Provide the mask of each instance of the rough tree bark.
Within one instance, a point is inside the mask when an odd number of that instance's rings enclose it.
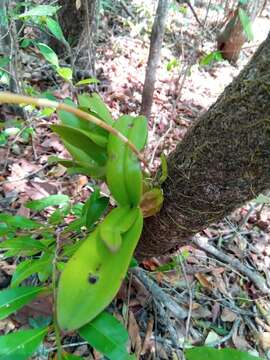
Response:
[[[205,228],[210,224],[219,221],[234,210],[255,197],[260,193],[270,188],[270,57],[270,32],[267,39],[263,42],[249,63],[234,81],[227,87],[223,93],[204,115],[202,115],[178,145],[175,151],[171,153],[168,159],[168,177],[163,186],[165,200],[164,205],[159,214],[146,220],[142,238],[137,249],[137,255],[139,259],[164,254],[177,247],[186,243],[191,236]]]
[[[73,0],[59,0],[58,3],[61,7],[58,13],[60,23],[64,34],[71,46],[75,48],[73,61],[75,66],[81,69],[86,70],[95,76],[96,35],[97,33],[97,20],[99,5],[99,0],[81,0],[81,2],[77,2]]]
[[[246,42],[247,38],[240,20],[239,17],[239,10],[243,9],[249,17],[251,24],[255,19],[256,17],[262,9],[263,5],[261,0],[253,0],[245,3],[241,3],[239,2],[235,11],[232,11],[228,17],[228,21],[223,30],[218,36],[217,39],[218,50],[220,50],[223,56],[227,60],[232,63],[236,63],[239,57],[243,44]]]
[[[153,25],[151,33],[149,54],[145,77],[142,99],[141,114],[145,115],[148,119],[150,117],[153,99],[153,96],[156,78],[156,73],[158,62],[159,62],[161,49],[164,35],[169,2],[168,0],[159,0]]]

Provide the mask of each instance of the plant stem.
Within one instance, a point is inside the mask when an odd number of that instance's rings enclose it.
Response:
[[[68,105],[64,103],[61,103],[47,99],[37,98],[6,92],[0,92],[0,103],[19,104],[25,104],[32,105],[40,107],[45,107],[56,108],[56,110],[64,110],[97,125],[98,126],[106,130],[112,134],[116,136],[126,144],[135,154],[140,161],[148,168],[148,164],[141,154],[133,144],[120,132],[110,125],[101,120],[96,117],[81,110]]]
[[[58,255],[59,247],[59,233],[57,233],[56,244],[55,254],[53,260],[52,276],[53,296],[53,320],[55,333],[57,350],[57,358],[58,360],[62,360],[62,355],[61,336],[61,331],[58,325],[57,318],[56,304],[57,298],[57,267],[56,267]]]

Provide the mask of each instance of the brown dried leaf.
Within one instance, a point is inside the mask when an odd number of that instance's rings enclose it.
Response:
[[[233,312],[229,309],[228,308],[224,308],[222,312],[221,317],[222,321],[227,322],[234,322],[236,320],[237,316],[237,314]]]
[[[136,354],[137,355],[139,355],[141,353],[142,347],[142,341],[140,335],[140,330],[134,315],[132,311],[129,311],[129,318],[128,327],[128,331],[131,341],[132,348],[133,348]]]
[[[143,355],[147,353],[150,350],[151,346],[151,338],[153,330],[154,322],[154,318],[150,317],[149,321],[148,322],[145,336],[141,352],[141,355]]]
[[[201,273],[196,273],[195,276],[202,286],[210,290],[212,290],[214,286],[208,279],[210,278]]]
[[[265,350],[270,349],[270,332],[264,332],[261,334],[259,334],[259,338],[261,345]]]

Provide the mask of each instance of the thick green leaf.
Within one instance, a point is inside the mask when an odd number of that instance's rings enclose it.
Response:
[[[38,43],[36,44],[38,48],[46,60],[57,68],[59,67],[59,62],[57,54],[47,45],[43,43]]]
[[[52,259],[50,256],[49,258],[34,260],[26,260],[22,262],[17,266],[15,271],[13,274],[12,278],[11,285],[13,288],[17,286],[24,280],[30,276],[35,273],[41,272],[47,267],[50,265],[52,266]]]
[[[237,350],[228,348],[226,349],[220,349],[220,350],[212,348],[206,347],[196,347],[198,348],[193,348],[186,350],[185,354],[187,360],[201,360],[205,359],[210,360],[263,360],[258,357],[253,356],[245,352],[244,352]]]
[[[130,359],[130,355],[126,352],[126,344],[128,340],[128,333],[124,327],[117,319],[107,312],[104,312],[99,315],[91,322],[80,329],[79,328],[79,333],[89,344],[107,357],[111,360],[123,360]]]
[[[44,5],[39,5],[19,15],[18,18],[28,17],[45,16],[53,16],[60,8],[60,6]]]
[[[24,306],[26,304],[33,300],[38,294],[44,290],[44,288],[38,287],[19,287],[17,288],[12,288],[0,291],[0,320],[4,319],[12,313]]]
[[[95,191],[88,200],[85,205],[85,215],[84,213],[85,219],[85,225],[86,225],[89,230],[93,224],[97,221],[107,208],[109,202],[109,198],[105,197],[100,197],[99,192],[100,191]]]
[[[85,94],[83,94],[78,96],[79,105],[81,108],[85,108],[90,110],[95,113],[103,120],[107,123],[111,125],[112,125],[113,121],[113,120],[109,111],[107,107],[100,96],[96,93],[91,94],[93,95]]]
[[[108,134],[109,133],[105,130],[85,119],[80,118],[73,114],[66,111],[60,110],[58,114],[63,124],[84,131],[88,137],[92,140],[98,145],[104,147],[107,145]],[[70,101],[64,101],[68,104],[72,106],[76,106],[72,103],[71,105]]]
[[[69,126],[59,125],[52,125],[52,130],[56,133],[66,142],[72,146],[85,153],[86,155],[91,157],[94,161],[100,165],[105,165],[107,156],[103,148],[94,143],[85,133],[78,129],[73,128]],[[81,161],[85,161],[82,158]]]
[[[68,203],[70,199],[69,196],[62,194],[54,194],[56,195],[51,195],[47,197],[41,199],[30,201],[25,204],[25,208],[26,207],[33,210],[38,211],[44,210],[46,208],[52,206],[60,206],[64,205]]]
[[[60,164],[64,166],[68,169],[68,173],[73,174],[84,174],[90,177],[100,178],[104,178],[106,170],[105,167],[101,167],[97,165],[93,166],[88,163],[84,162],[80,162],[73,160],[69,160],[57,158],[57,162]]]
[[[15,238],[1,242],[0,244],[0,248],[7,249],[14,249],[23,251],[28,250],[36,250],[43,251],[47,249],[47,247],[42,243],[38,240],[34,239],[30,236],[20,236]]]
[[[40,329],[35,329],[19,331],[6,335],[0,337],[0,360],[28,360],[33,353],[37,350],[48,330],[47,328],[38,328]]]
[[[26,218],[22,216],[16,215],[11,215],[2,213],[1,215],[0,213],[0,222],[4,223],[16,229],[20,229],[27,230],[35,229],[41,227],[41,224],[40,224],[33,220]]]
[[[58,40],[64,42],[62,43],[66,43],[66,40],[63,34],[61,27],[58,22],[53,19],[50,17],[46,17],[46,23],[49,30]]]
[[[241,8],[240,7],[238,12],[239,18],[248,41],[252,41],[253,39],[253,33],[252,28],[251,21],[246,11]]]

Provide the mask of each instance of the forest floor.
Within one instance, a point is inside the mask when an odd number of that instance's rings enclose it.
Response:
[[[182,349],[192,345],[215,345],[219,347],[233,347],[270,360],[270,302],[269,298],[270,280],[270,212],[269,208],[270,198],[261,197],[237,210],[223,221],[206,229],[200,236],[209,241],[199,249],[193,244],[184,247],[176,254],[158,259],[154,258],[144,262],[141,267],[151,272],[151,276],[167,301],[160,297],[160,292],[139,274],[135,273],[123,285],[114,303],[114,314],[127,325],[130,336],[130,350],[136,352],[140,359],[182,359]],[[248,61],[266,36],[270,28],[269,9],[256,19],[253,27],[254,41],[245,44],[239,60],[234,67],[226,61],[220,61],[207,65],[201,65],[200,60],[215,49],[216,24],[222,19],[222,14],[216,9],[210,10],[205,21],[206,9],[198,7],[194,8],[199,19],[203,21],[204,26],[200,26],[189,9],[182,6],[181,12],[171,7],[160,65],[158,69],[152,114],[149,124],[149,139],[145,155],[153,170],[159,166],[161,152],[168,154],[184,136],[187,130],[202,113],[207,110]],[[55,193],[67,194],[76,202],[84,202],[89,196],[95,184],[85,176],[68,175],[61,165],[47,165],[50,155],[67,156],[63,146],[56,135],[50,131],[50,124],[57,121],[56,114],[49,117],[29,113],[27,126],[35,130],[31,140],[21,136],[24,131],[8,137],[8,141],[0,146],[0,211],[29,217],[34,215],[24,205],[27,201],[39,199]],[[136,0],[133,10],[134,19],[110,13],[105,11],[100,26],[103,34],[97,49],[97,77],[100,81],[99,91],[115,118],[122,114],[139,114],[149,43],[149,33],[153,10],[150,6],[144,7],[144,1]],[[74,88],[58,79],[48,76],[48,67],[45,62],[29,52],[21,53],[22,65],[22,76],[29,86],[39,91],[51,91],[59,100],[74,95]],[[50,300],[44,299],[27,307],[10,318],[0,321],[0,333],[26,325],[28,317],[51,316]],[[77,337],[68,337],[64,340],[74,353],[88,359],[102,359],[101,355],[92,350]],[[15,267],[14,263],[0,258],[0,269],[5,274],[12,274]],[[180,320],[177,316],[178,305],[188,312],[187,320]],[[3,106],[1,114],[7,122],[12,120],[12,113]],[[46,218],[50,210],[36,216]],[[263,281],[266,285],[266,292],[259,286]],[[105,186],[101,185],[102,192],[107,193]],[[45,355],[40,355],[36,359],[46,359]],[[166,302],[173,304],[169,311]],[[244,269],[239,268],[237,260],[241,263]],[[229,262],[225,255],[231,256]]]

